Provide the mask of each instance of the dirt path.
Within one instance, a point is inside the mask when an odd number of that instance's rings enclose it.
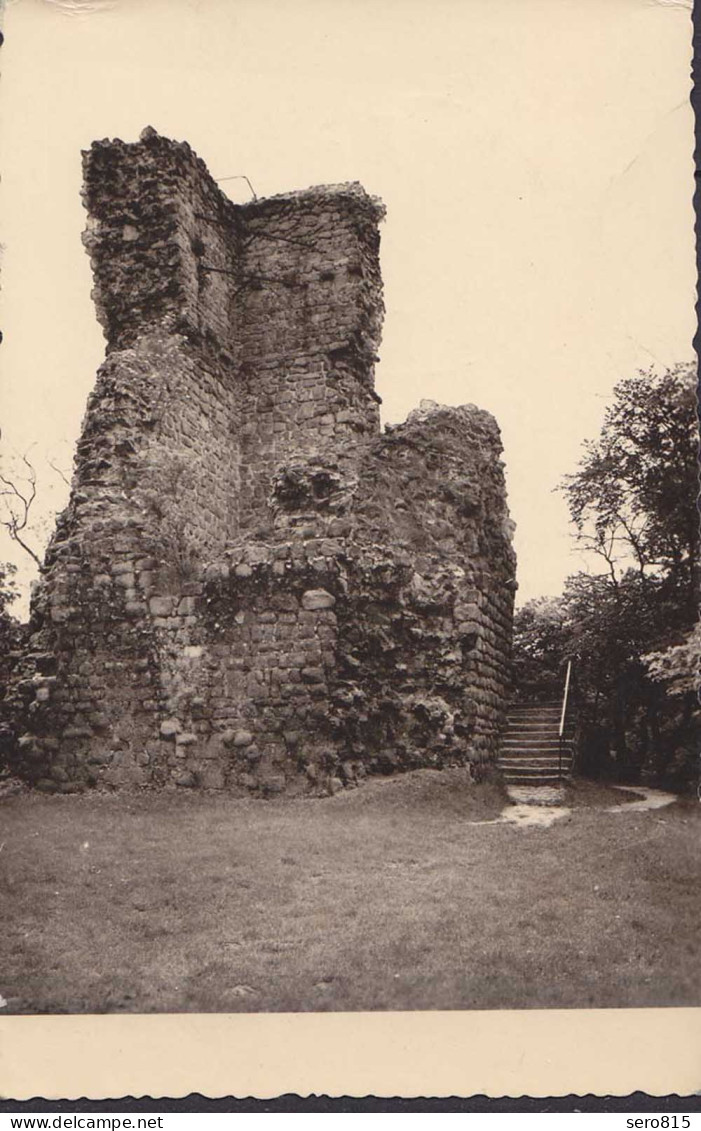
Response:
[[[621,805],[607,808],[606,812],[612,813],[629,812],[638,812],[662,808],[673,803],[679,799],[674,794],[650,788],[626,786],[619,786],[616,788],[638,795],[644,795],[640,800],[628,802]]]
[[[506,823],[522,828],[549,828],[556,822],[572,816],[573,810],[563,803],[566,797],[565,789],[553,787],[509,787],[508,792],[511,801],[497,818],[485,821],[469,822],[473,824],[497,824]],[[645,787],[616,786],[616,789],[632,793],[640,799],[627,801],[619,805],[606,807],[603,812],[610,813],[639,812],[659,809],[679,800],[675,794]]]

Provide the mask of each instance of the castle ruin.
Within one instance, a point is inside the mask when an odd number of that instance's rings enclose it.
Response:
[[[496,422],[471,404],[454,409],[425,402],[402,424],[381,430],[374,375],[382,318],[378,225],[384,209],[357,184],[320,187],[236,206],[224,195],[191,148],[146,130],[136,144],[100,140],[84,156],[87,247],[95,280],[93,296],[108,348],[85,414],[68,508],[60,515],[33,603],[30,640],[11,694],[23,723],[15,754],[16,771],[43,790],[69,792],[92,786],[177,786],[259,793],[333,792],[371,773],[459,764],[479,765],[496,757],[508,672],[515,569]]]

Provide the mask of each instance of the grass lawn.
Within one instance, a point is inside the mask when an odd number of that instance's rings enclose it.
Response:
[[[578,783],[571,792],[572,815],[545,829],[474,823],[497,817],[505,801],[497,784],[472,785],[459,771],[425,771],[381,781],[325,799],[258,801],[189,793],[68,796],[16,795],[0,801],[0,991],[9,1013],[458,1009],[701,1005],[699,906],[701,862],[701,804],[681,801],[658,811],[611,814],[604,807],[634,798],[607,787]]]

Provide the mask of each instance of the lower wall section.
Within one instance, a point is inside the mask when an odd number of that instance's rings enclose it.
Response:
[[[242,536],[219,560],[185,574],[157,545],[157,535],[132,524],[94,537],[64,537],[56,541],[42,588],[33,605],[34,631],[11,696],[19,738],[13,755],[16,772],[43,790],[68,792],[93,786],[142,786],[218,789],[262,795],[334,792],[372,773],[461,764],[476,767],[496,756],[507,686],[514,584],[510,526],[504,502],[498,433],[492,419],[477,410],[427,408],[368,447],[362,470],[349,476],[341,464],[318,453],[272,475],[273,521],[252,540]]]
[[[148,616],[121,618],[119,587],[106,588],[100,624],[103,631],[111,619],[111,648],[92,648],[90,627],[80,618],[52,623],[35,635],[21,686],[28,698],[31,729],[20,738],[17,763],[23,775],[44,790],[70,792],[90,786],[173,786],[261,793],[333,792],[370,774],[420,767],[481,763],[495,754],[506,669],[500,652],[507,627],[463,577],[433,575],[429,582],[389,555],[371,556],[349,543],[320,560],[315,547],[292,558],[290,543],[250,545],[174,593],[153,592],[147,598]],[[81,594],[72,592],[73,608],[81,608]]]

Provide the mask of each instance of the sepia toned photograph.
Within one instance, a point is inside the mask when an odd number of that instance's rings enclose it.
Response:
[[[1,221],[3,363],[0,471],[0,1015],[217,1014],[623,1009],[699,1006],[700,779],[696,360],[690,11],[683,4],[386,0],[377,3],[190,0],[15,0],[4,5]]]

